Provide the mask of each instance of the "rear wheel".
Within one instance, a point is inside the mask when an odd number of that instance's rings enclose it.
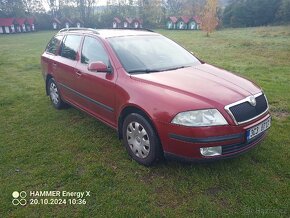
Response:
[[[123,125],[123,138],[125,146],[130,156],[139,163],[147,166],[151,165],[158,160],[161,155],[161,146],[158,137],[150,123],[142,116],[136,113],[132,113],[125,118]]]
[[[48,93],[53,106],[57,109],[61,109],[62,108],[66,105],[62,100],[60,95],[59,90],[54,79],[52,77],[48,82]]]

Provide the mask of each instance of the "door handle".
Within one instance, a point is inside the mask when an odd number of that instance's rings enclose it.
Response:
[[[82,72],[80,71],[75,71],[76,74],[79,78],[82,74]]]

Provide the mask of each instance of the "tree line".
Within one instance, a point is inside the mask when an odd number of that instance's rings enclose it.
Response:
[[[186,15],[190,16],[194,15],[202,18],[204,24],[206,23],[212,28],[217,26],[234,27],[244,27],[286,23],[290,23],[290,0],[197,0],[107,0],[106,5],[96,7],[100,0],[0,0],[0,17],[23,17],[34,16],[37,21],[38,29],[47,29],[51,27],[49,20],[54,17],[61,18],[65,17],[72,18],[79,18],[84,21],[86,27],[98,27],[102,28],[111,26],[114,17],[134,17],[143,19],[143,26],[149,28],[162,28],[168,16],[182,16]]]
[[[286,23],[290,23],[290,0],[232,0],[228,6],[224,9],[223,14],[222,21],[224,26],[229,27],[249,27],[265,25]]]

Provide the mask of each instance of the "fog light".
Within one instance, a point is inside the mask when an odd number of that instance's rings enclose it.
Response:
[[[217,146],[215,147],[206,147],[200,148],[200,153],[204,156],[217,156],[222,154],[222,148],[221,146]]]

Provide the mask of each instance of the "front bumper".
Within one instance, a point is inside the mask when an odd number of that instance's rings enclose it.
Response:
[[[226,159],[235,157],[247,152],[249,150],[252,148],[253,148],[260,142],[264,139],[267,134],[267,132],[265,132],[255,139],[250,143],[238,144],[229,145],[225,146],[222,147],[223,152],[228,149],[230,151],[231,148],[233,152],[229,152],[225,154],[224,153],[221,155],[212,157],[192,158],[181,156],[168,152],[164,152],[164,155],[166,159],[170,159],[175,160],[186,162],[206,162],[216,160]]]
[[[258,135],[249,141],[246,140],[246,131],[264,121],[270,117],[269,113],[260,118],[250,123],[242,125],[232,126],[231,125],[215,127],[204,127],[198,128],[175,126],[177,125],[160,123],[163,131],[159,131],[161,142],[163,146],[165,157],[186,161],[204,161],[222,159],[233,157],[246,152],[255,146],[265,138],[267,131],[264,132]],[[222,154],[217,156],[207,157],[201,155],[200,148],[205,147],[214,147],[217,146],[222,146]]]

